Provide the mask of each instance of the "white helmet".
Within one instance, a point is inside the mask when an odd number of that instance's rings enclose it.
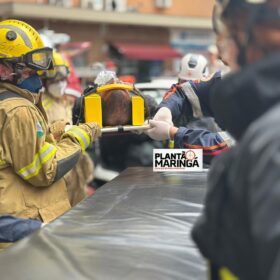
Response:
[[[208,65],[208,61],[207,60],[203,55],[190,53],[184,56],[181,61],[180,70],[178,77],[183,80],[198,80],[209,75]]]

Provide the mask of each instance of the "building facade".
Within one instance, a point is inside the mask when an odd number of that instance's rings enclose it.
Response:
[[[73,60],[81,76],[90,76],[89,65],[97,61],[113,60],[117,64],[119,74],[133,74],[141,81],[147,80],[151,77],[165,74],[174,71],[173,67],[174,63],[183,54],[190,50],[204,51],[213,39],[211,28],[211,16],[214,0],[82,0],[16,0],[12,1],[0,0],[0,19],[13,18],[24,20],[37,29],[49,29],[59,33],[65,33],[70,35],[71,41],[75,44],[68,44],[67,49],[81,47],[82,51],[76,53]]]

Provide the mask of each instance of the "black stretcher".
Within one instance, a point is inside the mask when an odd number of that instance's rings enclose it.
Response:
[[[4,251],[0,255],[0,266],[1,280],[32,279],[44,280],[55,279],[64,280],[75,279],[79,280],[88,279],[108,280],[117,279],[127,280],[166,279],[175,279],[194,280],[206,279],[206,265],[189,236],[192,225],[201,211],[206,189],[206,172],[176,173],[153,173],[151,168],[140,168],[136,167],[127,169],[117,178],[98,189],[93,196],[85,200],[55,221]]]

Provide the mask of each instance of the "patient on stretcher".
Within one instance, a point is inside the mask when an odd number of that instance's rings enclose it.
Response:
[[[97,77],[98,82],[93,86],[85,90],[84,96],[78,99],[73,109],[73,123],[75,124],[81,122],[97,122],[101,128],[108,127],[108,126],[113,127],[128,125],[133,126],[139,126],[144,125],[145,119],[149,117],[149,110],[146,104],[146,98],[131,84],[127,84],[113,78],[108,81],[99,81]]]

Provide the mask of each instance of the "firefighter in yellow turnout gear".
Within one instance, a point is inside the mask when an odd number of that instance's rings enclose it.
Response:
[[[56,51],[53,51],[53,69],[48,70],[44,73],[44,77],[45,91],[43,95],[43,106],[46,112],[53,134],[59,139],[61,136],[66,123],[72,124],[72,108],[73,104],[64,96],[67,85],[67,78],[69,74],[69,69],[68,64],[63,55]],[[86,189],[87,185],[93,178],[93,174],[94,168],[93,163],[88,154],[85,151],[81,156],[78,162],[73,169],[66,174],[64,178],[65,179],[71,206],[74,206],[86,197]]]
[[[1,129],[0,146],[0,215],[11,215],[15,217],[39,220],[45,223],[50,222],[71,208],[63,176],[76,165],[81,154],[98,135],[100,130],[96,124],[90,123],[74,126],[69,130],[61,135],[60,141],[56,141],[50,132],[45,111],[42,106],[40,90],[42,86],[40,79],[37,74],[38,70],[48,70],[52,63],[52,49],[45,48],[39,34],[30,26],[23,22],[15,20],[0,21],[0,125]]]
[[[67,62],[63,56],[63,55],[56,51],[53,51],[53,69],[45,71],[43,78],[45,89],[43,96],[43,106],[47,114],[49,123],[51,124],[56,121],[60,120],[64,120],[72,124],[72,105],[64,96],[67,85],[67,78],[69,74],[69,68]]]

